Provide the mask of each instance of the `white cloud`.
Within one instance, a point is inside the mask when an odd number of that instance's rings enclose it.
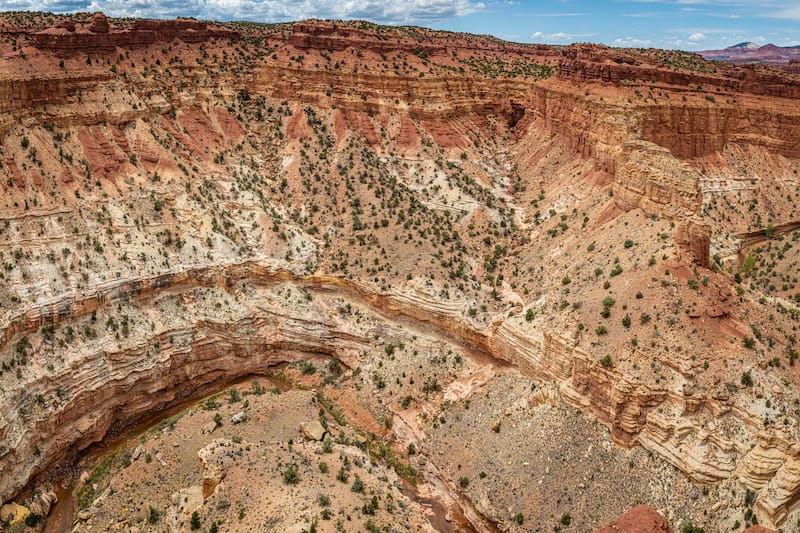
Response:
[[[574,42],[584,38],[596,36],[596,33],[573,33],[559,32],[547,34],[540,31],[537,31],[531,35],[531,40],[535,42],[548,42],[552,43],[555,42],[559,43]]]
[[[545,17],[581,17],[589,15],[589,13],[583,12],[572,12],[568,13],[545,13],[523,14],[519,16]]]
[[[634,38],[635,37],[626,37],[622,38],[618,38],[613,41],[613,46],[626,47],[648,47],[653,44],[651,40]]]
[[[26,10],[38,10],[62,12],[87,11],[102,11],[113,17],[138,17],[171,18],[179,16],[192,16],[196,18],[222,20],[284,21],[311,18],[340,19],[364,19],[387,24],[417,24],[428,25],[448,19],[467,15],[486,9],[487,4],[479,0],[409,0],[405,1],[389,0],[0,0],[3,9]]]
[[[698,43],[705,40],[706,39],[706,35],[705,34],[700,32],[696,32],[688,36],[689,41],[694,43]]]
[[[775,14],[775,18],[796,20],[800,20],[800,5],[795,7],[790,7],[779,11]]]
[[[66,12],[72,12],[82,10],[86,11],[87,0],[2,0],[0,3],[0,11],[33,11]]]

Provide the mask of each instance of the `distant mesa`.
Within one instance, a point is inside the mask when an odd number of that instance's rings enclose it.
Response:
[[[743,42],[720,50],[708,50],[699,52],[705,59],[712,60],[719,60],[737,64],[750,63],[760,63],[780,65],[786,65],[795,60],[800,60],[800,46],[780,47],[773,44],[768,44],[760,46],[752,42]]]
[[[753,42],[742,42],[727,48],[728,49],[739,49],[754,50],[760,48],[760,45],[757,44]]]

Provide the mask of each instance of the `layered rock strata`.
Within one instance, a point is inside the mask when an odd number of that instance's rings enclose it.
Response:
[[[132,46],[140,47],[158,43],[167,43],[175,39],[190,43],[200,43],[218,38],[223,39],[238,38],[238,32],[213,26],[206,22],[189,19],[178,19],[174,21],[136,20],[129,28],[117,28],[109,24],[108,19],[101,14],[96,14],[90,23],[86,26],[71,24],[61,27],[44,30],[31,35],[31,41],[34,47],[61,55],[69,54],[111,52],[116,48]]]
[[[155,279],[116,284],[86,298],[43,306],[10,321],[4,330],[15,335],[30,334],[43,325],[76,320],[94,311],[99,315],[122,302],[138,307],[171,294],[191,310],[195,287],[219,287],[228,292],[243,282],[259,287],[247,307],[227,318],[202,317],[158,327],[155,331],[118,349],[107,339],[91,343],[65,360],[65,366],[42,374],[13,393],[15,408],[4,414],[0,428],[4,448],[0,457],[4,496],[11,496],[31,478],[66,454],[81,449],[98,440],[118,421],[132,420],[212,383],[267,370],[270,366],[310,354],[325,354],[354,365],[353,355],[370,340],[347,323],[323,318],[322,308],[299,314],[258,294],[283,282],[317,295],[313,301],[341,298],[400,325],[442,336],[469,349],[514,366],[536,379],[559,382],[561,395],[570,404],[590,412],[610,428],[613,440],[624,447],[638,444],[656,452],[699,482],[709,482],[735,476],[759,491],[759,508],[772,520],[779,523],[800,493],[800,478],[792,474],[800,460],[794,444],[779,433],[759,431],[758,424],[737,402],[745,399],[720,392],[700,396],[649,387],[613,369],[603,367],[569,339],[545,330],[530,332],[507,321],[483,330],[442,308],[438,302],[416,292],[381,292],[362,284],[323,276],[297,277],[285,271],[272,271],[267,265],[250,263],[160,276]],[[51,399],[43,410],[35,403],[35,391]],[[749,453],[740,443],[749,441],[757,444]]]
[[[338,23],[309,22],[256,34],[262,47],[242,61],[237,36],[195,21],[120,23],[97,17],[91,23],[40,31],[33,38],[49,74],[30,76],[16,57],[0,80],[0,131],[4,132],[2,189],[12,198],[3,216],[10,228],[2,243],[7,275],[3,295],[0,350],[12,357],[18,346],[33,359],[24,372],[5,371],[0,392],[0,499],[9,498],[60,459],[102,438],[112,428],[224,379],[262,371],[279,362],[321,353],[357,365],[356,353],[376,336],[333,310],[348,304],[379,316],[388,324],[435,333],[497,363],[516,366],[534,379],[556,382],[563,399],[606,424],[618,445],[642,445],[704,484],[733,476],[758,492],[758,510],[767,520],[782,521],[800,496],[795,421],[765,426],[766,416],[777,417],[754,399],[785,397],[792,371],[767,365],[767,349],[791,342],[769,330],[755,352],[742,347],[756,319],[766,314],[751,296],[734,299],[732,276],[708,270],[710,241],[727,227],[703,217],[700,168],[726,147],[752,147],[788,161],[798,156],[797,82],[769,71],[667,72],[635,54],[578,46],[559,49],[518,46],[444,35],[430,40]],[[604,334],[598,322],[591,342],[580,318],[551,321],[535,313],[581,312],[581,291],[594,291],[598,274],[547,272],[537,286],[521,288],[522,274],[544,269],[549,259],[572,269],[594,260],[621,302],[638,321],[624,326],[608,359],[597,358]],[[452,187],[454,203],[469,195],[478,207],[418,229],[409,217],[435,201],[398,202],[413,189],[394,174],[371,182],[381,165],[391,164],[408,180],[423,177],[419,190]],[[616,246],[605,241],[601,259],[582,254],[596,243],[581,242],[586,231],[610,241],[619,212],[676,223],[657,236],[633,231]],[[130,337],[107,330],[67,347],[54,344],[52,328],[99,330],[123,309],[137,320]],[[59,58],[78,50],[116,57],[130,47],[138,68],[121,62],[116,75],[101,61],[76,72],[57,71]],[[538,68],[537,75],[493,74],[500,66],[472,55],[489,51]],[[688,323],[680,350],[656,353],[656,339],[685,316]],[[648,76],[671,96],[652,104],[634,94]],[[731,353],[707,363],[716,374],[703,378],[704,343],[722,345]],[[736,91],[737,102],[708,101],[696,84]],[[270,292],[281,285],[309,293],[311,303],[290,303]],[[58,270],[55,254],[69,257],[70,248],[98,251]],[[389,247],[402,238],[423,261],[412,265]],[[214,64],[193,43],[217,37],[221,50]],[[666,268],[650,272],[636,250],[659,238],[649,253]],[[635,303],[648,280],[665,290],[649,292],[670,301]],[[709,312],[683,306],[712,278],[704,296]],[[464,264],[433,280],[426,272],[465,257]],[[393,238],[378,242],[379,234],[399,209]],[[102,261],[109,247],[125,250],[117,265]],[[535,61],[552,59],[561,53],[558,76]],[[535,245],[545,251],[531,261],[514,256]],[[472,301],[449,296],[470,287],[476,287]],[[66,194],[42,193],[47,177]],[[701,342],[694,336],[701,326],[717,336]],[[652,344],[637,346],[632,340],[654,331]],[[359,151],[367,164],[347,175]],[[190,59],[166,57],[167,43]],[[394,141],[410,155],[404,160],[390,150]],[[364,259],[368,273],[347,270]],[[434,170],[430,179],[422,171],[425,156]],[[375,215],[362,207],[374,193]],[[443,241],[450,256],[426,244]],[[29,255],[41,252],[40,264],[25,263]],[[91,216],[103,220],[100,226],[83,225]],[[332,205],[327,219],[313,217]],[[501,218],[502,208],[521,216]],[[457,221],[445,236],[444,221]],[[330,205],[319,206],[319,189]],[[362,198],[351,195],[363,183]]]

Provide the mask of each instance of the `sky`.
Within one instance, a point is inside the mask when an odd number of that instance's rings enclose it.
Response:
[[[113,17],[171,18],[181,16],[218,20],[251,20],[265,22],[279,22],[312,18],[339,19],[361,19],[383,24],[412,24],[440,29],[492,35],[515,42],[562,44],[574,42],[593,42],[622,47],[651,47],[687,50],[717,49],[747,41],[761,45],[771,43],[781,46],[800,46],[800,0],[449,0],[0,0],[0,11],[29,10],[57,12],[102,11]]]

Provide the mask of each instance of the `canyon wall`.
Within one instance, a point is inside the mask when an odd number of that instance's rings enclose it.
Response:
[[[628,141],[623,146],[621,164],[617,170],[614,186],[615,203],[625,210],[640,208],[646,212],[670,219],[678,220],[699,214],[701,199],[696,173],[685,163],[674,158],[667,149],[645,141]]]
[[[267,67],[255,71],[251,88],[255,94],[264,94],[277,98],[296,98],[311,105],[326,107],[336,107],[367,113],[390,112],[404,112],[416,120],[456,118],[473,113],[481,115],[494,114],[505,116],[510,123],[514,104],[525,106],[528,99],[529,84],[512,80],[489,81],[458,76],[429,78],[385,76],[377,73],[318,70],[303,68]]]
[[[572,251],[565,268],[586,263],[584,234],[609,230],[617,213],[634,212],[675,223],[676,229],[656,249],[659,257],[674,257],[679,269],[707,268],[713,229],[701,210],[699,158],[722,151],[729,145],[757,146],[785,158],[800,158],[800,89],[795,81],[760,69],[702,73],[663,69],[634,54],[581,45],[564,48],[513,45],[470,36],[358,27],[352,24],[308,22],[263,31],[264,48],[238,63],[241,32],[194,21],[111,23],[97,17],[90,23],[43,30],[31,36],[47,75],[4,74],[0,80],[0,133],[35,131],[60,167],[17,139],[4,139],[4,165],[24,178],[50,175],[76,185],[54,200],[51,212],[112,221],[107,227],[47,222],[61,232],[54,238],[26,201],[45,188],[22,179],[2,187],[19,204],[2,214],[5,221],[22,217],[1,244],[5,259],[50,249],[104,250],[96,235],[110,235],[104,249],[120,248],[146,258],[116,279],[97,280],[108,264],[93,255],[68,269],[7,269],[4,285],[16,280],[29,291],[6,299],[0,324],[0,350],[11,355],[24,337],[34,345],[30,372],[3,375],[0,417],[0,499],[7,499],[59,461],[101,439],[114,424],[123,424],[216,382],[266,370],[276,363],[324,353],[355,367],[359,350],[374,341],[374,334],[331,312],[342,301],[377,315],[386,323],[439,336],[502,365],[515,366],[535,380],[556,382],[564,400],[607,425],[616,444],[650,449],[700,483],[735,477],[758,492],[758,507],[767,519],[779,523],[800,497],[800,451],[790,429],[764,425],[752,398],[782,384],[781,374],[766,372],[766,353],[746,352],[760,383],[757,393],[738,385],[739,375],[695,388],[700,361],[669,366],[670,381],[644,377],[633,367],[600,362],[590,341],[580,338],[576,317],[565,325],[521,318],[525,307],[538,300],[568,304],[564,288],[593,290],[594,282],[552,273],[554,283],[519,289],[514,278]],[[351,176],[326,173],[355,159],[333,152],[359,136],[387,160],[394,160],[378,131],[394,120],[403,126],[396,142],[410,148],[403,179],[420,178],[423,157],[436,168],[475,173],[469,191],[452,189],[459,200],[468,193],[534,217],[534,209],[564,216],[581,212],[584,224],[529,263],[512,255],[531,240],[545,242],[546,227],[513,227],[484,204],[458,218],[453,234],[487,231],[459,249],[438,227],[413,229],[410,220],[392,229],[415,253],[435,236],[467,259],[470,274],[451,272],[440,293],[415,291],[405,282],[447,260],[439,251],[425,251],[423,265],[399,272],[409,253],[386,258],[389,240],[367,256],[356,238],[373,239],[346,217],[328,219],[301,232],[302,220],[317,213],[311,190],[325,187],[336,216],[367,201],[350,193],[380,166],[377,157]],[[541,77],[457,70],[479,53],[504,54],[523,63],[561,59],[557,75]],[[60,72],[57,59],[77,53],[109,53],[109,61],[125,48],[157,75],[145,76],[138,70],[111,73],[103,62],[79,72]],[[375,268],[362,278],[338,264],[300,263],[308,242],[314,252],[331,256],[349,250]],[[59,348],[45,337],[49,328],[86,327],[96,314],[98,337]],[[481,303],[439,295],[472,283],[498,306],[484,322],[474,318]],[[375,202],[388,212],[415,188],[393,177],[368,188],[385,195]],[[72,148],[87,167],[60,162],[48,125],[74,133]],[[118,338],[100,326],[122,307],[138,318],[131,337]],[[711,327],[738,341],[748,329],[725,312],[706,313]],[[634,257],[619,278],[620,292],[643,285],[646,258]],[[403,52],[416,70],[400,74],[379,72],[380,54]],[[312,303],[290,302],[271,292],[280,285],[309,291]],[[638,100],[634,91],[651,83],[673,95],[655,103]],[[617,348],[645,366],[658,356],[628,347],[627,325]],[[193,43],[214,41],[227,53],[205,64]],[[192,256],[167,253],[166,232],[201,252]],[[224,240],[228,226],[261,230],[251,241]],[[352,61],[357,49],[368,59],[326,69],[322,52]],[[308,161],[309,143],[335,129],[316,161]],[[500,275],[482,278],[509,249],[514,262]],[[188,64],[162,56],[165,42],[192,59]],[[695,94],[697,84],[737,92],[732,102],[707,90]],[[421,183],[424,189],[461,177],[456,172]],[[368,234],[391,224],[377,209]],[[663,238],[636,228],[630,232],[638,243]],[[705,348],[687,334],[686,360]],[[210,300],[231,307],[209,309],[201,291],[216,291]],[[66,280],[48,293],[44,288],[49,277]],[[274,106],[282,112],[259,120],[256,114]],[[323,133],[314,117],[333,117]],[[555,155],[534,157],[529,153],[554,147]],[[308,187],[292,197],[290,180]],[[331,182],[351,187],[338,198]],[[509,183],[517,166],[521,193]],[[575,190],[554,190],[562,178]],[[553,239],[570,228],[548,228]],[[264,258],[278,248],[284,261]],[[738,302],[757,315],[754,302]],[[672,288],[668,272],[656,273]],[[435,203],[415,199],[412,208]],[[69,285],[86,271],[84,283]],[[500,293],[512,295],[505,308]],[[429,145],[437,156],[421,155]]]
[[[664,64],[658,64],[646,56],[639,56],[597,45],[573,45],[564,50],[559,69],[559,78],[580,83],[599,81],[621,85],[645,85],[649,83],[666,86],[673,86],[679,92],[692,90],[698,86],[735,92],[739,94],[746,93],[762,96],[785,98],[800,98],[800,80],[788,78],[779,74],[774,70],[766,70],[753,65],[735,68],[719,63],[711,67],[704,65],[704,70],[669,68]]]
[[[767,70],[752,66],[733,68],[720,64],[707,71],[684,71],[654,62],[647,56],[638,57],[595,45],[575,45],[565,49],[559,65],[558,78],[580,84],[603,83],[644,90],[667,91],[673,95],[672,99],[684,97],[681,102],[646,103],[635,105],[640,113],[641,138],[667,148],[678,158],[692,158],[705,156],[722,150],[727,143],[751,144],[763,146],[789,157],[800,158],[800,115],[795,105],[775,105],[775,101],[762,98],[754,100],[755,106],[735,104],[735,100],[746,95],[794,100],[800,97],[800,80],[781,75],[774,70]],[[685,96],[693,92],[702,97],[686,101]]]
[[[697,481],[707,483],[734,476],[759,492],[759,506],[773,522],[780,522],[800,494],[800,478],[793,475],[800,460],[796,446],[778,431],[764,431],[739,403],[748,398],[720,391],[699,395],[673,389],[653,388],[599,363],[567,337],[507,320],[482,330],[460,316],[454,307],[414,291],[384,293],[364,284],[325,276],[297,276],[285,271],[274,271],[266,264],[248,263],[169,274],[155,279],[116,283],[80,301],[67,301],[36,308],[10,322],[4,330],[32,336],[41,323],[76,323],[93,311],[101,318],[121,302],[143,309],[171,296],[185,309],[175,317],[162,316],[153,331],[120,347],[108,334],[68,355],[66,365],[53,373],[43,371],[36,380],[19,384],[12,406],[0,419],[0,439],[5,445],[0,451],[1,493],[6,499],[66,454],[76,452],[101,439],[113,424],[136,419],[178,398],[201,391],[203,386],[266,370],[276,363],[321,354],[338,358],[348,365],[357,365],[355,355],[372,340],[354,324],[334,317],[324,318],[328,301],[341,299],[406,328],[440,336],[467,349],[515,366],[534,379],[559,383],[561,396],[569,403],[592,414],[609,427],[613,440],[623,446],[641,445],[663,457]],[[249,298],[260,303],[225,316],[203,318],[195,288],[234,290],[243,280],[257,289]],[[315,304],[302,311],[267,296],[270,288],[283,285],[297,287],[315,294],[313,301],[327,302],[317,310]],[[37,393],[49,399],[41,406],[34,400]]]
[[[695,158],[722,151],[728,143],[761,146],[787,157],[800,158],[800,116],[795,108],[780,108],[742,109],[738,107],[723,107],[709,104],[701,106],[649,106],[642,110],[641,129],[643,138],[665,147],[679,158]]]
[[[107,73],[94,73],[74,76],[32,77],[0,77],[0,111],[3,115],[4,123],[12,118],[11,114],[20,113],[37,108],[68,103],[82,91],[93,89],[99,83],[108,82],[113,76]]]
[[[364,22],[356,22],[348,26],[331,22],[314,20],[293,23],[286,42],[299,49],[333,50],[364,49],[386,54],[396,52],[424,53],[429,56],[439,54],[449,54],[456,46],[460,51],[477,52],[488,52],[496,54],[523,54],[556,59],[560,56],[559,50],[549,45],[512,43],[491,38],[475,39],[466,34],[441,33],[418,27],[387,28]]]

